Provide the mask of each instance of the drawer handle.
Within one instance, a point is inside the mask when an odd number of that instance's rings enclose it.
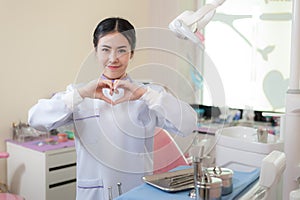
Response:
[[[76,182],[76,179],[72,179],[70,180],[64,181],[52,184],[49,185],[49,189],[57,187],[68,184]]]
[[[62,169],[71,167],[76,166],[76,163],[70,163],[72,164],[63,165],[55,167],[53,167],[49,168],[50,173],[52,171],[53,171]]]

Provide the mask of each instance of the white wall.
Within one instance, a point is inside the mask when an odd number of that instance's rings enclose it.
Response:
[[[170,20],[184,10],[191,7],[196,2],[192,0],[186,2],[178,0],[111,0],[107,1],[101,0],[91,0],[87,1],[67,0],[56,1],[48,0],[32,0],[22,1],[0,0],[0,78],[1,95],[0,112],[0,151],[5,151],[5,140],[12,137],[11,123],[20,121],[26,122],[28,109],[41,98],[48,98],[55,92],[66,89],[64,87],[76,79],[78,73],[81,69],[81,65],[92,50],[92,33],[97,23],[103,18],[113,16],[120,16],[128,19],[134,24],[136,28],[149,27],[166,27]],[[0,182],[6,182],[6,164],[5,160],[0,160]],[[134,62],[143,64],[144,58],[142,55],[140,59],[135,57]]]

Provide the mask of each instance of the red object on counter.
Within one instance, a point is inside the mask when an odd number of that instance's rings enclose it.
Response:
[[[68,135],[65,133],[59,133],[57,134],[58,138],[58,142],[67,142],[68,140]]]

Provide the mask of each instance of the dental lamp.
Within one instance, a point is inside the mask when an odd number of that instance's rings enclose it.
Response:
[[[206,5],[205,5],[195,12],[191,11],[185,11],[182,13],[169,24],[169,27],[177,36],[178,37],[182,39],[188,39],[195,43],[200,45],[203,49],[202,41],[203,43],[203,38],[201,38],[200,32],[198,31],[202,29],[210,22],[214,15],[217,7],[218,7],[226,0],[216,0]]]
[[[284,152],[286,156],[286,167],[283,178],[283,190],[282,199],[294,199],[295,193],[299,196],[300,190],[299,191],[300,169],[300,96],[300,88],[299,84],[300,76],[300,22],[300,0],[293,0],[293,14],[292,27],[290,69],[290,73],[289,88],[286,94],[286,105],[285,122],[283,125],[283,129],[284,145]],[[201,39],[199,36],[199,30],[203,29],[210,21],[214,15],[217,7],[221,5],[226,0],[216,0],[211,3],[205,5],[195,12],[191,11],[185,11],[176,18],[169,24],[169,28],[181,39],[188,39],[203,47]]]

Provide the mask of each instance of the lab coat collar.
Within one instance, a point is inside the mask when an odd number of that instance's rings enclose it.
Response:
[[[132,80],[128,74],[125,74],[127,75],[120,80],[127,80],[131,82],[132,82]],[[102,73],[101,75],[101,79],[106,80],[108,80],[107,76],[106,78]]]

